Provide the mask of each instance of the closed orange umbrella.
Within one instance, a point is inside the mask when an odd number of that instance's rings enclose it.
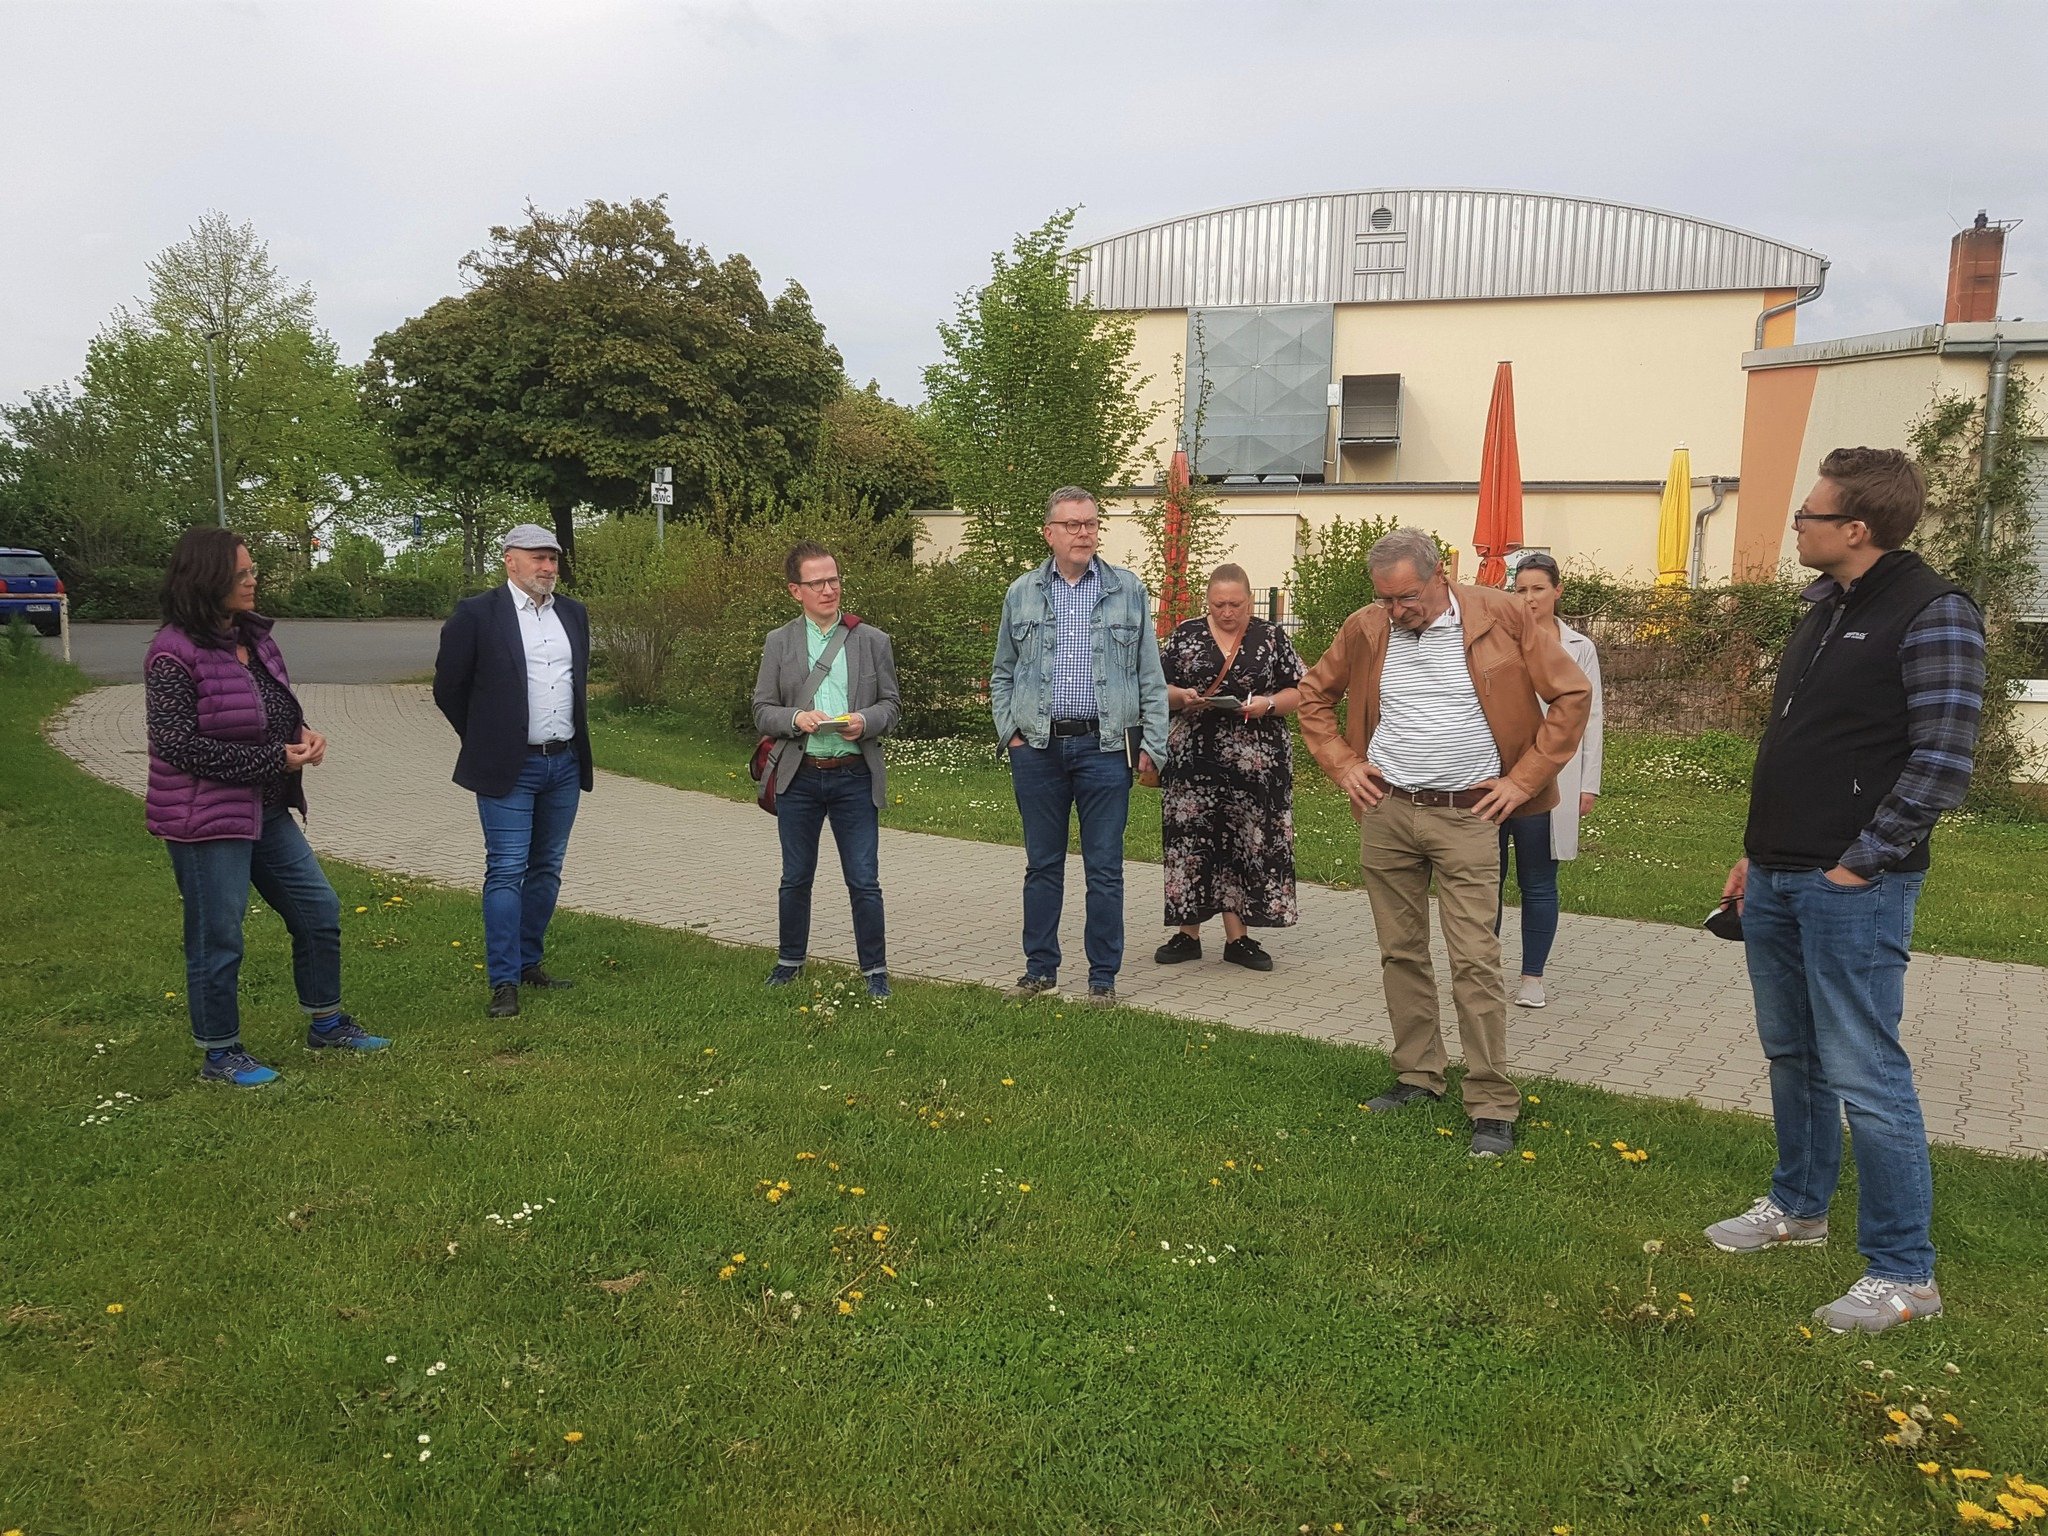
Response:
[[[1188,455],[1184,449],[1177,449],[1170,460],[1165,498],[1163,572],[1156,625],[1157,635],[1162,641],[1169,636],[1178,622],[1192,615],[1193,598],[1188,568],[1187,495],[1191,476]]]
[[[1474,549],[1480,560],[1476,581],[1483,586],[1502,586],[1506,577],[1505,556],[1523,545],[1522,485],[1516,436],[1511,363],[1501,360],[1497,368],[1485,432],[1479,486],[1477,519],[1474,534]]]

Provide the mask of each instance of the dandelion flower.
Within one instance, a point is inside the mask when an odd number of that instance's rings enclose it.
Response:
[[[1677,1295],[1678,1301],[1685,1304],[1691,1304],[1694,1299],[1690,1294],[1680,1291]]]
[[[1982,1469],[1963,1467],[1950,1467],[1952,1477],[1958,1481],[1988,1480],[1990,1473]]]
[[[125,1310],[124,1304],[116,1302],[107,1304],[105,1310],[110,1315],[121,1315]]]
[[[850,1315],[854,1309],[852,1303],[846,1300],[842,1299],[837,1302],[837,1311],[839,1315]]]
[[[458,949],[462,947],[462,942],[458,940],[450,941],[450,947]]]
[[[1533,1105],[1539,1105],[1541,1101],[1540,1097],[1532,1094],[1527,1096],[1527,1102]]]
[[[893,1267],[885,1263],[880,1266],[882,1272],[887,1276],[893,1279],[897,1277],[898,1273]]]
[[[584,1438],[584,1433],[575,1429],[564,1434],[563,1438],[565,1442],[572,1445],[581,1443]]]
[[[1909,1415],[1902,1410],[1895,1408],[1887,1410],[1887,1416],[1893,1423],[1903,1425],[1909,1421]]]
[[[1210,1186],[1220,1186],[1220,1179],[1212,1176],[1208,1181]]]
[[[368,907],[359,905],[354,908],[354,912],[359,915],[368,912]]]
[[[1237,1166],[1235,1159],[1226,1159],[1223,1165],[1226,1170],[1235,1170]]]
[[[1628,1150],[1628,1144],[1622,1140],[1615,1140],[1610,1143],[1611,1148],[1618,1152],[1624,1152]]]
[[[1436,1132],[1439,1136],[1448,1137],[1454,1133],[1449,1127],[1436,1127]]]
[[[864,1187],[860,1186],[853,1186],[847,1191],[851,1196],[858,1197],[863,1197],[866,1192]]]
[[[1533,1151],[1525,1150],[1521,1154],[1522,1160],[1532,1162],[1536,1160],[1536,1155]]]
[[[1020,1193],[1030,1193],[1032,1186],[1028,1183],[1018,1183],[1018,1189]]]
[[[718,1278],[722,1281],[730,1281],[737,1271],[733,1265],[728,1264],[721,1267],[718,1272]]]
[[[1941,1464],[1937,1461],[1916,1462],[1916,1470],[1927,1476],[1937,1476],[1941,1470]]]
[[[765,1198],[768,1203],[778,1203],[783,1197],[784,1192],[780,1188],[770,1187],[765,1193]]]
[[[1952,1427],[1961,1428],[1961,1421],[1954,1414],[1945,1412],[1941,1416],[1943,1421]]]
[[[1014,1087],[1015,1083],[1013,1078],[1006,1077],[1001,1080],[1001,1086],[1008,1087]]]

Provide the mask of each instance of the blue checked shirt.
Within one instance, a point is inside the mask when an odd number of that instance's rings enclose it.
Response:
[[[1054,719],[1088,719],[1100,716],[1094,676],[1091,618],[1103,591],[1096,559],[1091,561],[1080,582],[1070,584],[1055,570],[1049,586],[1056,619],[1056,637],[1052,684],[1051,715]]]
[[[1909,758],[1895,783],[1853,845],[1842,855],[1841,866],[1868,880],[1893,867],[1930,834],[1941,812],[1960,806],[1972,775],[1985,680],[1985,644],[1981,616],[1966,597],[1951,592],[1934,600],[1912,621],[1901,642],[1899,655],[1907,703]],[[1832,577],[1824,577],[1801,594],[1809,602],[1826,602],[1842,590]]]

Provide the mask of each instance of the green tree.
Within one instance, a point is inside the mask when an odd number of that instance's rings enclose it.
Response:
[[[995,255],[989,283],[960,297],[954,322],[938,327],[945,359],[925,369],[926,413],[939,463],[957,505],[968,514],[966,542],[973,557],[998,569],[1021,570],[1043,559],[1043,499],[1061,485],[1076,484],[1097,492],[1126,480],[1155,415],[1139,402],[1146,383],[1134,363],[1135,321],[1131,316],[1101,312],[1072,293],[1077,255],[1067,247],[1075,211],[1066,210]]]
[[[379,441],[360,411],[356,373],[340,363],[333,341],[316,327],[311,288],[291,285],[275,268],[253,227],[210,212],[179,242],[149,262],[150,292],[139,308],[119,310],[89,345],[81,386],[89,416],[105,425],[106,453],[145,494],[171,530],[216,516],[206,351],[211,338],[216,369],[223,473],[230,522],[247,533],[272,535],[307,565],[317,538],[348,524],[350,505],[385,467]]]
[[[591,203],[563,217],[529,207],[525,224],[491,229],[489,246],[462,261],[470,287],[377,339],[367,370],[365,397],[401,467],[434,483],[505,490],[545,504],[565,552],[572,556],[578,506],[624,512],[646,504],[645,482],[656,464],[674,466],[678,515],[712,518],[782,492],[813,459],[826,406],[843,389],[841,367],[801,287],[792,282],[770,303],[750,262],[738,254],[721,261],[677,238],[662,199]]]
[[[882,396],[877,383],[871,381],[864,390],[849,388],[824,408],[822,433],[813,467],[791,493],[794,500],[848,508],[863,506],[878,520],[909,509],[945,506],[946,488],[934,454],[917,414]]]

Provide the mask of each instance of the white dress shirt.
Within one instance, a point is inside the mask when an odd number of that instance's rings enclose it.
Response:
[[[1474,687],[1466,654],[1461,611],[1453,594],[1447,611],[1418,634],[1391,624],[1380,684],[1380,720],[1368,747],[1368,757],[1397,788],[1462,791],[1501,774],[1498,749]]]
[[[512,588],[526,660],[529,745],[568,740],[574,735],[573,706],[573,659],[568,637],[556,611],[552,594],[540,602],[516,586]]]

